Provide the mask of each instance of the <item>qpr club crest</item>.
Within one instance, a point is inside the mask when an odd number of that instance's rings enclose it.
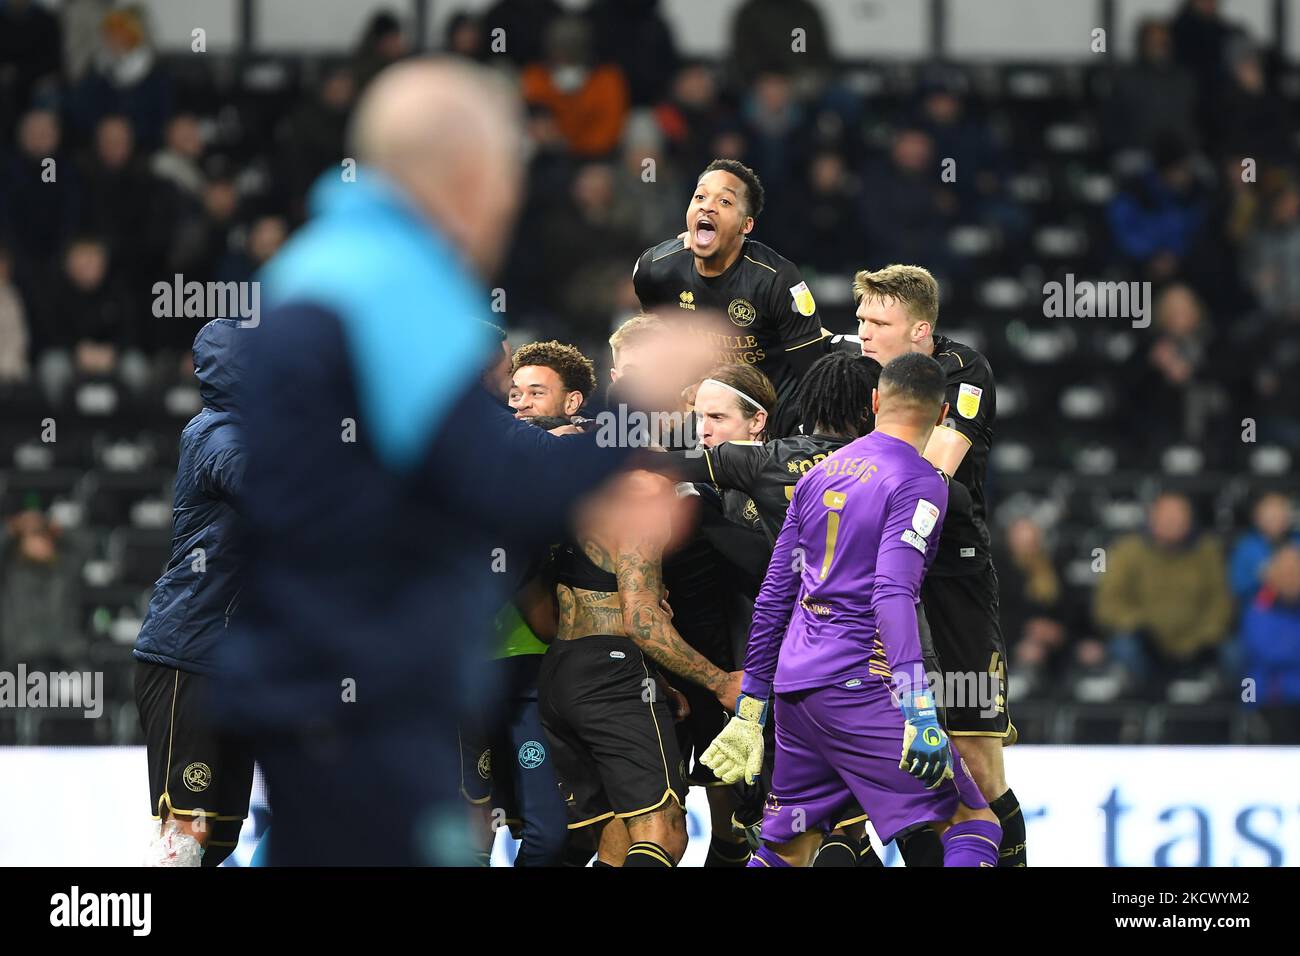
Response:
[[[757,316],[757,312],[753,305],[743,298],[732,299],[728,307],[728,315],[732,322],[740,327],[746,327],[752,324]]]
[[[527,740],[520,748],[518,752],[518,759],[521,766],[526,769],[536,769],[545,761],[546,753],[544,746],[536,740]]]

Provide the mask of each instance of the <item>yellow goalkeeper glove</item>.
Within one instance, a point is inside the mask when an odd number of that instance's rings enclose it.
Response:
[[[735,714],[700,757],[700,762],[711,770],[723,783],[732,784],[742,781],[751,785],[761,772],[764,754],[763,730],[768,710],[768,701],[742,694],[737,699]]]

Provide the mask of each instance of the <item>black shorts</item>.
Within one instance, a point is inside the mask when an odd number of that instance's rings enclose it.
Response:
[[[1014,741],[1015,733],[1008,714],[1006,694],[1006,651],[999,623],[998,578],[992,565],[980,572],[957,576],[925,576],[920,595],[927,627],[921,627],[923,649],[934,656],[943,675],[943,685],[935,687],[937,702],[945,711],[945,725],[952,737],[975,736],[1002,738],[1006,744]]]
[[[628,819],[674,802],[683,807],[685,794],[684,770],[674,735],[672,710],[657,678],[656,670],[630,638],[598,635],[552,643],[543,661],[539,678],[539,701],[542,726],[552,748],[556,775],[569,810],[571,830],[615,817]]]
[[[731,716],[712,692],[696,684],[684,680],[675,685],[687,700],[689,708],[688,716],[675,726],[679,750],[688,769],[685,780],[689,786],[710,787],[727,787],[711,770],[700,762],[700,758],[708,747],[729,721]]]
[[[487,734],[482,727],[482,722],[475,718],[463,718],[458,725],[458,743],[460,766],[459,792],[464,799],[472,805],[480,806],[489,803],[493,794],[492,751]]]
[[[235,846],[244,819],[248,815],[255,759],[248,743],[214,731],[204,713],[210,684],[204,676],[137,660],[135,680],[136,701],[146,742],[152,816],[160,819],[166,812],[179,818],[202,818],[211,828],[206,846],[227,850]],[[224,854],[205,854],[205,863]]]

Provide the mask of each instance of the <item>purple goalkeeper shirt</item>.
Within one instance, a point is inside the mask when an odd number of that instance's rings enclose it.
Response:
[[[745,661],[742,692],[759,697],[823,686],[873,675],[925,682],[916,611],[922,579],[935,554],[948,499],[947,482],[908,443],[877,431],[855,440],[816,465],[797,484],[756,603]]]

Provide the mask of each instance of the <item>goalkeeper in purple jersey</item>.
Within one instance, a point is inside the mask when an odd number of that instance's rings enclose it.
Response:
[[[871,400],[877,428],[821,461],[797,484],[756,605],[736,715],[701,758],[723,781],[752,780],[762,766],[763,726],[773,705],[776,713],[776,762],[761,833],[764,845],[753,855],[750,866],[807,865],[840,810],[853,798],[862,804],[883,842],[928,823],[942,836],[945,866],[997,865],[1001,828],[939,723],[922,661],[916,611],[922,578],[934,555],[948,500],[948,486],[919,453],[946,414],[943,371],[933,359],[913,352],[886,364]]]

